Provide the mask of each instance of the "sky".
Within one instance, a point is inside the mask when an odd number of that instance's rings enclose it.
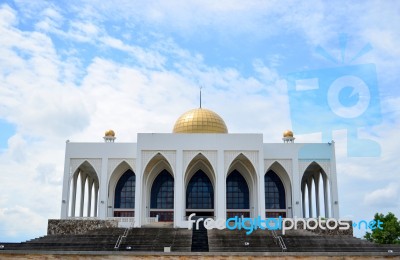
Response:
[[[0,242],[23,241],[46,234],[47,219],[60,217],[65,142],[101,142],[105,130],[114,129],[118,142],[135,142],[137,133],[161,132],[170,133],[177,118],[186,111],[199,106],[199,87],[202,86],[202,106],[218,113],[225,121],[230,133],[263,133],[264,142],[281,142],[283,130],[293,129],[297,142],[324,142],[335,139],[340,216],[354,220],[371,219],[376,212],[392,212],[400,218],[399,138],[400,114],[400,47],[400,2],[396,1],[183,1],[95,1],[6,1],[0,0]],[[356,231],[359,237],[365,230]]]

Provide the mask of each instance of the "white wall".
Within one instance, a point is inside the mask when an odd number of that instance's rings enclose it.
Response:
[[[98,176],[100,184],[99,197],[99,218],[105,218],[111,214],[108,208],[110,203],[109,194],[109,168],[116,167],[109,164],[110,159],[134,160],[131,166],[136,175],[136,225],[140,226],[146,222],[145,215],[146,200],[139,199],[143,194],[143,174],[152,157],[158,153],[162,154],[170,165],[177,182],[184,186],[184,179],[189,161],[200,152],[207,158],[215,172],[217,188],[214,192],[216,197],[215,210],[216,217],[226,217],[225,201],[225,185],[227,172],[232,162],[242,153],[255,170],[254,175],[258,182],[255,187],[261,194],[260,199],[254,202],[254,214],[264,216],[265,209],[264,194],[264,176],[269,166],[276,161],[283,167],[288,175],[288,179],[284,180],[286,186],[291,187],[291,205],[286,205],[292,207],[289,216],[302,216],[301,203],[296,205],[297,201],[301,202],[301,195],[300,184],[305,165],[312,161],[328,161],[330,166],[322,166],[330,169],[323,169],[330,173],[330,178],[334,178],[332,182],[332,201],[337,193],[336,178],[336,165],[334,153],[334,145],[326,144],[282,143],[263,144],[263,134],[164,134],[140,133],[137,137],[138,143],[67,143],[65,161],[63,190],[61,218],[67,218],[68,210],[71,172],[73,168],[77,168],[80,162],[86,160],[92,164]],[[173,224],[178,227],[186,227],[186,223],[183,219],[185,205],[183,198],[186,187],[175,189],[175,213],[177,218]],[[338,207],[334,207],[333,211],[338,211]]]

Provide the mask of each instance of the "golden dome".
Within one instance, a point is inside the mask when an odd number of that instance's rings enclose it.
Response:
[[[105,133],[105,136],[108,137],[115,137],[115,132],[114,131],[110,129],[111,130],[107,130]]]
[[[228,133],[226,125],[222,118],[214,112],[210,110],[202,108],[194,109],[188,111],[179,117],[175,124],[173,129],[173,133]]]
[[[286,130],[285,132],[284,130],[283,137],[293,137],[294,135],[292,131],[290,130]]]

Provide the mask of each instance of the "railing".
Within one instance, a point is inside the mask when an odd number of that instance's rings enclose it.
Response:
[[[120,235],[118,238],[114,247],[114,249],[119,249],[120,246],[123,240],[124,239],[126,238],[134,222],[128,222],[130,223],[129,225],[124,231],[123,235]]]
[[[275,241],[275,243],[279,244],[280,248],[281,246],[282,252],[288,251],[287,250],[287,248],[282,237],[277,235],[275,231],[276,230],[271,230],[273,237]]]
[[[67,219],[78,220],[99,220],[99,218],[97,217],[75,217],[69,216],[71,217],[67,217]]]
[[[158,221],[159,219],[159,215],[156,215],[156,217],[147,217],[146,219],[147,223],[151,223],[160,222]]]
[[[116,220],[118,223],[118,227],[132,227],[134,225],[135,221],[135,217],[108,217],[107,220]]]

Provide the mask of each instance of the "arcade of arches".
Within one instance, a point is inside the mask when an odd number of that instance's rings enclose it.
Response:
[[[76,171],[71,180],[70,216],[89,217],[97,217],[97,212],[99,182],[95,171],[88,162],[84,162]],[[301,182],[301,186],[303,217],[329,216],[329,189],[328,176],[316,162],[310,164],[304,173]],[[185,206],[185,215],[188,216],[194,212],[198,216],[211,217],[215,216],[216,194],[215,181],[210,172],[200,167],[190,177],[185,186],[185,197],[182,201]],[[174,221],[174,202],[179,201],[174,199],[175,181],[170,168],[165,167],[159,170],[151,184],[147,216],[152,217],[158,216],[158,221]],[[244,171],[235,168],[227,175],[225,188],[226,214],[227,218],[235,216],[250,217],[255,217],[252,211],[254,200],[251,189],[255,189],[245,177]],[[291,199],[290,188],[291,184],[280,177],[283,173],[269,169],[264,175],[264,181],[265,217],[286,217],[290,209]],[[116,180],[112,190],[113,203],[111,216],[118,217],[135,217],[135,193],[137,188],[136,175],[132,169],[128,168]]]

